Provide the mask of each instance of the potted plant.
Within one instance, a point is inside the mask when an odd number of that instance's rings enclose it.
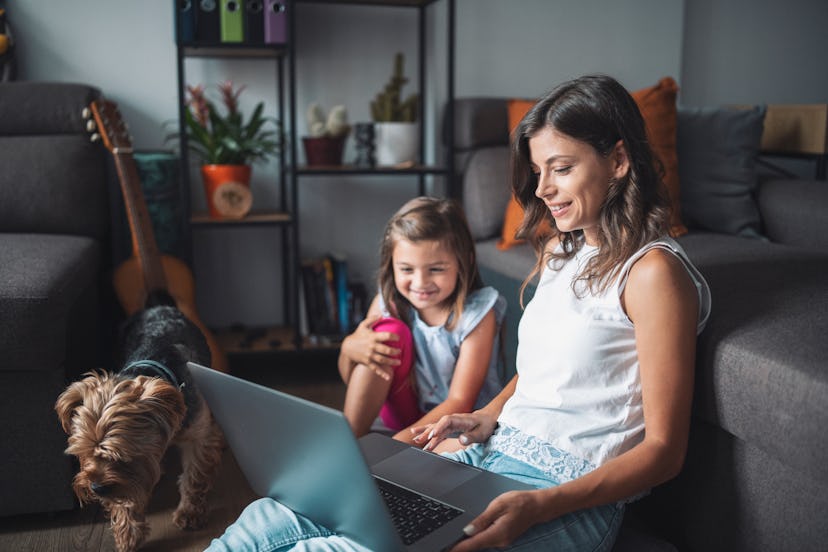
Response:
[[[334,106],[326,117],[324,110],[318,103],[311,103],[307,110],[306,116],[308,131],[308,136],[302,138],[305,151],[307,165],[341,165],[345,141],[350,131],[346,108],[341,105]]]
[[[419,126],[417,122],[419,103],[419,94],[411,93],[405,100],[401,100],[401,89],[408,80],[404,75],[404,55],[398,52],[395,56],[393,73],[382,91],[378,93],[371,103],[371,112],[375,127],[376,160],[379,165],[399,165],[416,163],[419,152]]]
[[[249,119],[245,119],[239,108],[239,97],[246,86],[234,88],[233,82],[218,83],[224,114],[206,96],[204,86],[188,86],[188,103],[184,115],[188,147],[202,159],[201,172],[210,216],[216,218],[240,218],[246,215],[252,203],[249,187],[252,163],[262,161],[279,151],[278,120],[263,116],[264,102],[258,102]]]

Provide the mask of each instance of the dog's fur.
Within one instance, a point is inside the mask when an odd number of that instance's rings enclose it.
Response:
[[[183,529],[194,529],[204,525],[207,513],[207,496],[219,467],[224,442],[223,437],[204,400],[198,392],[187,368],[187,360],[209,365],[210,353],[204,336],[178,309],[167,304],[148,307],[128,319],[123,327],[120,349],[124,360],[118,373],[89,373],[81,380],[70,385],[58,398],[55,407],[62,426],[69,436],[66,453],[77,457],[80,469],[73,482],[73,488],[81,503],[99,501],[109,515],[116,545],[119,552],[129,552],[138,549],[151,532],[144,513],[153,490],[160,479],[162,460],[170,445],[177,445],[181,451],[182,473],[178,481],[180,501],[173,515],[174,524]],[[149,367],[125,368],[144,359],[160,363],[174,374],[171,379]]]

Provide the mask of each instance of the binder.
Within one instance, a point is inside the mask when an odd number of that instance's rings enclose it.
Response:
[[[174,4],[176,11],[175,17],[176,25],[176,40],[179,45],[192,43],[195,37],[195,9],[193,0],[176,0]]]
[[[279,0],[265,0],[264,25],[264,37],[265,43],[271,44],[287,42],[287,7],[286,2]]]
[[[197,43],[212,44],[218,43],[220,38],[220,26],[218,0],[194,0],[196,9],[195,28],[195,38]]]
[[[242,0],[221,0],[220,7],[220,20],[221,42],[242,42],[243,38],[243,20],[244,18],[242,6]]]
[[[244,12],[245,16],[244,23],[244,41],[249,44],[258,44],[260,45],[264,43],[264,0],[245,0],[244,5]]]

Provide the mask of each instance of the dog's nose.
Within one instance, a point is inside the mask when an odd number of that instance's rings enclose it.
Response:
[[[106,496],[111,491],[111,487],[112,486],[98,483],[92,483],[90,486],[91,491],[95,494],[99,496]]]

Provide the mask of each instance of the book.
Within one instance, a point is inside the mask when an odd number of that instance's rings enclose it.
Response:
[[[332,288],[332,273],[330,279],[328,274],[329,270],[323,258],[304,259],[301,264],[301,272],[309,334],[321,336],[331,336],[339,334],[338,327],[333,309],[335,307]]]
[[[337,325],[340,333],[344,335],[350,332],[350,311],[348,281],[348,276],[347,261],[344,257],[337,255],[330,255],[333,271],[333,287],[336,304]]]

